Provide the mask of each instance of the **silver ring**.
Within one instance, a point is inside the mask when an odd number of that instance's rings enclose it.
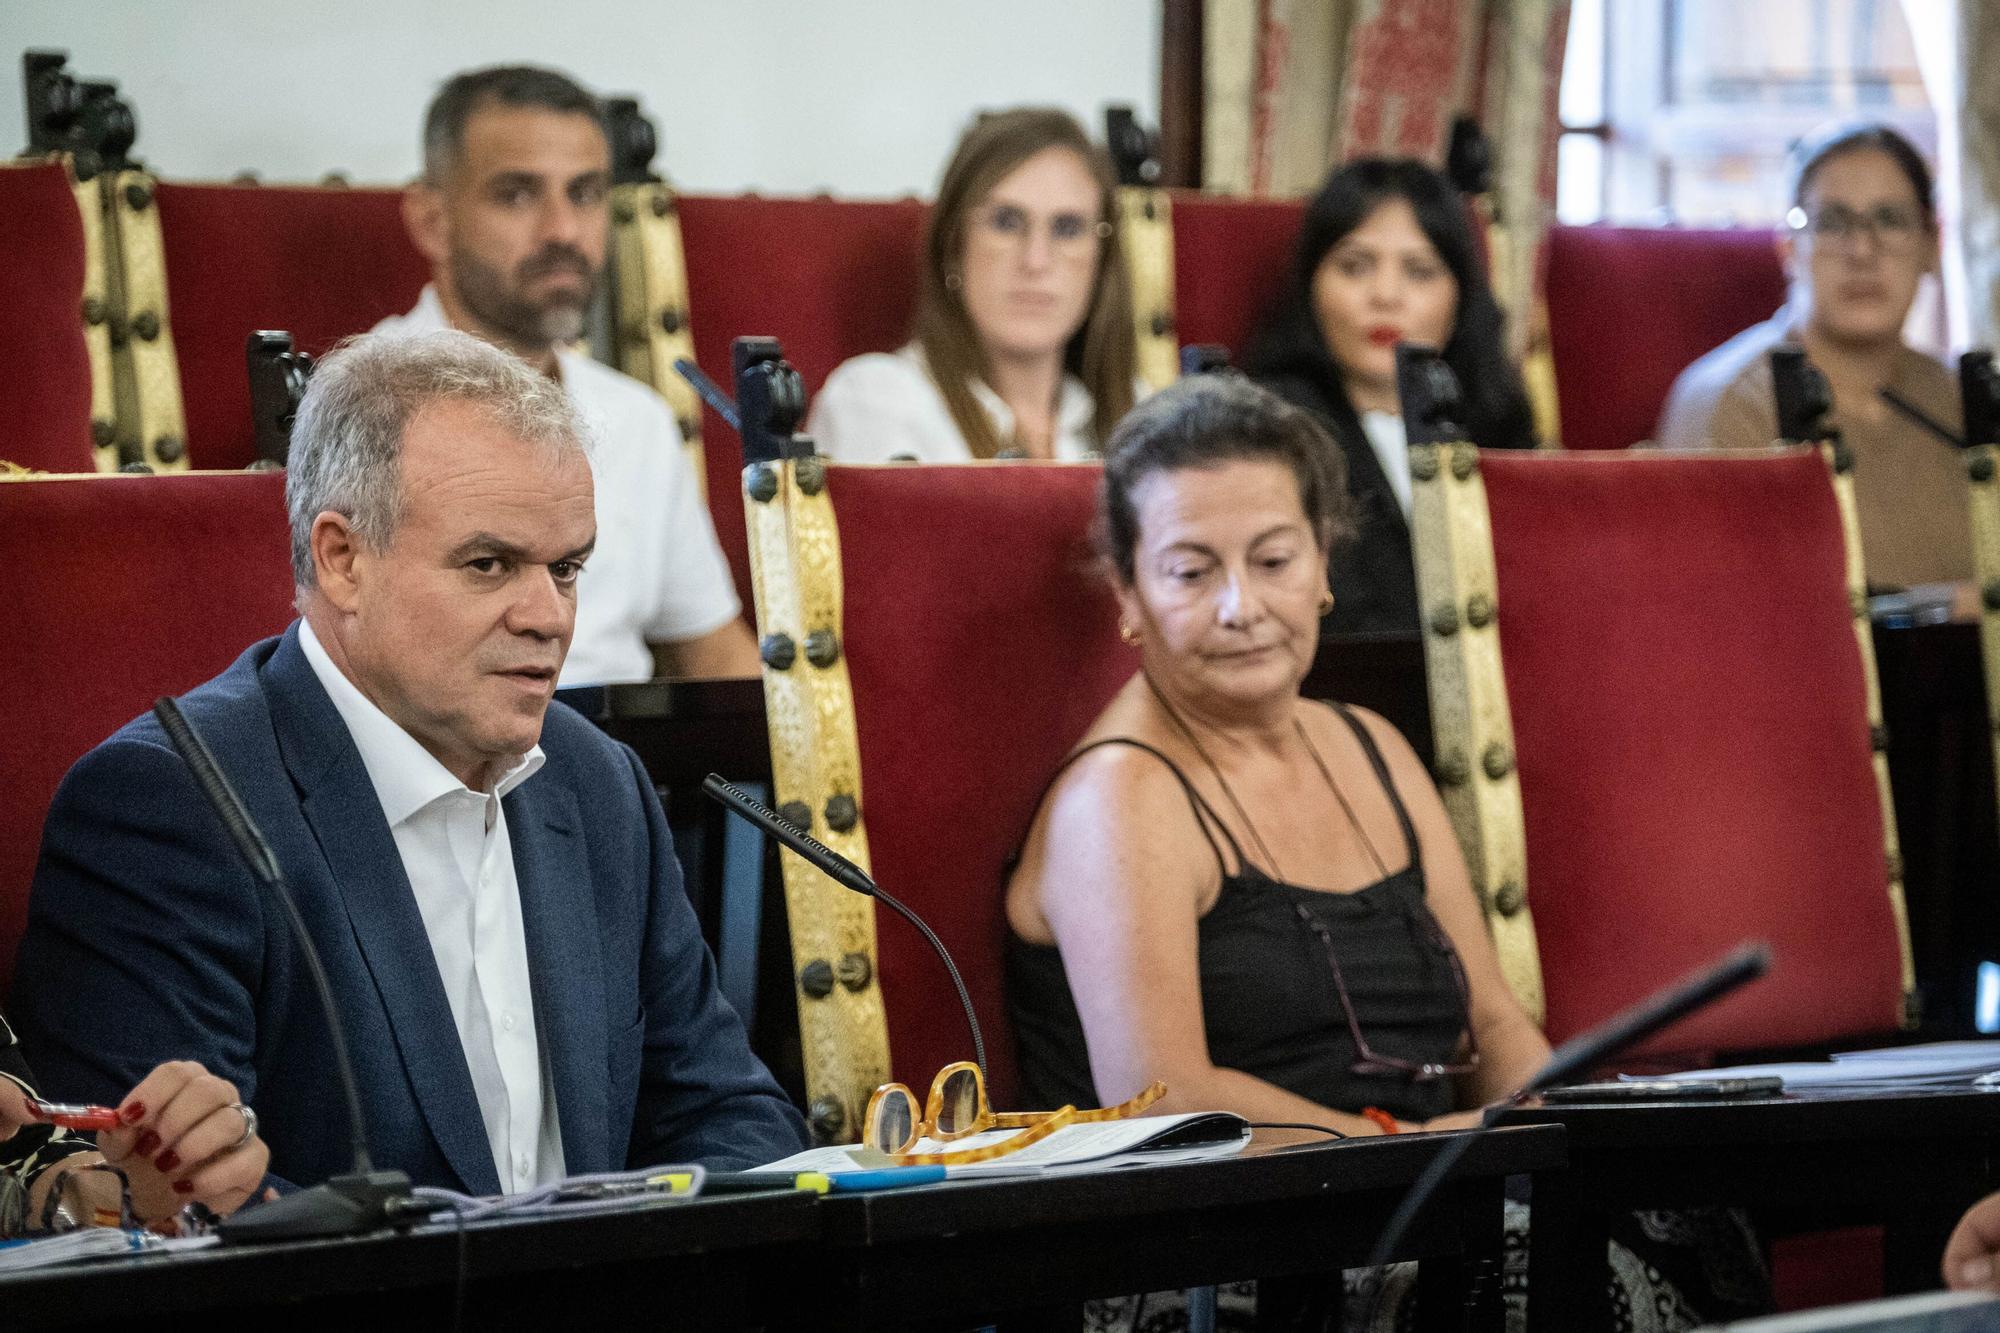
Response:
[[[230,1150],[240,1149],[251,1141],[258,1134],[259,1124],[257,1113],[248,1104],[238,1103],[232,1104],[232,1108],[240,1112],[244,1121],[244,1128],[241,1137],[232,1145]]]

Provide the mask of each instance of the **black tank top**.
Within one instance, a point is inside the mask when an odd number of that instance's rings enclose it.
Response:
[[[1170,758],[1144,742],[1116,736],[1077,749],[1063,765],[1102,745],[1126,744],[1152,755],[1173,771],[1217,860],[1221,883],[1217,900],[1198,922],[1198,962],[1205,1033],[1212,1063],[1250,1074],[1327,1107],[1350,1112],[1374,1105],[1402,1119],[1420,1121],[1453,1110],[1453,1086],[1448,1078],[1418,1082],[1402,1074],[1362,1075],[1352,1071],[1357,1054],[1324,945],[1300,909],[1327,929],[1361,1030],[1375,1054],[1416,1062],[1448,1063],[1456,1057],[1469,1019],[1452,946],[1427,906],[1420,850],[1413,826],[1373,738],[1348,709],[1333,706],[1357,737],[1391,802],[1410,856],[1407,867],[1352,892],[1328,892],[1278,881],[1249,862],[1227,827]],[[1018,1042],[1025,1106],[1100,1105],[1090,1073],[1086,1042],[1058,948],[1024,940],[1010,930],[1005,963],[1008,1008]]]

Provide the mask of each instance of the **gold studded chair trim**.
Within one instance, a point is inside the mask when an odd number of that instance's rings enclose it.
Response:
[[[1903,879],[1903,872],[1887,757],[1878,673],[1866,587],[1866,576],[1854,490],[1852,456],[1845,445],[1837,441],[1819,446],[1821,455],[1827,465],[1841,520],[1846,559],[1846,581],[1855,634],[1865,680],[1867,717],[1874,743],[1873,764],[1880,807],[1887,885],[1898,941],[1904,1002],[1903,1027],[1914,1028],[1918,1020],[1914,964]]]
[[[155,180],[143,171],[127,170],[106,180],[108,236],[115,258],[110,266],[114,366],[116,374],[119,428],[128,456],[160,472],[187,470],[186,430],[178,368],[169,319],[163,238],[154,196]]]
[[[698,483],[705,484],[701,405],[695,390],[673,369],[676,358],[694,359],[686,270],[677,200],[672,189],[662,181],[615,186],[611,194],[614,294],[613,341],[620,370],[654,387],[667,401],[679,424],[686,452]]]
[[[1525,832],[1505,677],[1497,631],[1496,576],[1490,524],[1476,448],[1465,442],[1412,448],[1413,498],[1412,523],[1438,778],[1443,797],[1464,852],[1508,986],[1538,1025],[1545,1013],[1542,973],[1527,892]]]
[[[1175,323],[1175,277],[1171,201],[1166,190],[1126,185],[1118,190],[1118,238],[1128,270],[1134,314],[1138,376],[1155,392],[1175,382],[1179,375],[1179,348]]]
[[[1970,476],[1970,513],[1975,569],[1980,599],[1979,632],[1991,736],[1995,757],[1996,773],[2000,773],[2000,446],[1988,444],[1968,450],[1966,460]]]
[[[806,812],[813,836],[867,870],[871,869],[865,824],[859,817],[843,831],[826,820],[827,801],[839,792],[864,809],[853,696],[843,653],[822,666],[813,662],[814,634],[842,635],[842,573],[835,517],[824,490],[820,459],[753,465],[745,471],[746,515],[757,626],[765,651],[764,687],[776,802],[790,814]],[[818,1139],[853,1142],[872,1090],[889,1079],[888,1029],[877,973],[874,902],[833,882],[789,851],[780,852],[811,1121]]]
[[[117,443],[118,417],[110,324],[112,312],[108,271],[112,251],[107,242],[103,177],[77,182],[72,171],[71,179],[81,221],[85,247],[85,270],[83,296],[84,337],[90,366],[91,394],[91,425],[95,466],[101,471],[115,472],[119,464]]]

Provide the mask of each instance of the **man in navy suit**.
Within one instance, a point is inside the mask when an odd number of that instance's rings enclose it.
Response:
[[[549,707],[588,578],[595,523],[588,449],[562,387],[469,335],[447,332],[406,339],[362,338],[322,360],[296,419],[287,489],[300,620],[181,701],[274,849],[325,964],[354,1058],[376,1161],[424,1183],[479,1193],[518,1192],[563,1176],[672,1161],[739,1169],[792,1153],[803,1144],[802,1119],[749,1049],[739,1019],[722,998],[683,889],[661,809],[637,757],[564,707]],[[348,1169],[348,1127],[322,1014],[278,904],[261,892],[150,715],[128,725],[76,764],[49,813],[14,985],[19,1020],[41,1074],[68,1097],[116,1098],[162,1058],[196,1058],[257,1105],[275,1176],[304,1185]]]

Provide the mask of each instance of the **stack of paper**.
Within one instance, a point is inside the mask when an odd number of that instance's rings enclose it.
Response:
[[[60,1234],[0,1243],[0,1273],[119,1255],[205,1248],[216,1244],[219,1238],[213,1233],[195,1237],[167,1239],[145,1231],[98,1227],[86,1227]]]
[[[1780,1078],[1787,1090],[1818,1088],[1845,1090],[1881,1090],[1962,1087],[2000,1087],[2000,1041],[1959,1041],[1841,1053],[1824,1062],[1779,1063],[1696,1070],[1647,1078],[1655,1082],[1774,1076]]]
[[[1021,1150],[989,1161],[946,1166],[947,1178],[977,1178],[1157,1164],[1220,1157],[1237,1153],[1250,1141],[1251,1129],[1241,1117],[1221,1112],[1190,1113],[1068,1125]],[[877,1169],[885,1165],[881,1155],[849,1145],[807,1150],[759,1169],[772,1172],[819,1172],[830,1175]],[[1003,1128],[952,1141],[920,1140],[913,1151],[921,1153],[956,1152],[1003,1141],[1021,1131]]]

